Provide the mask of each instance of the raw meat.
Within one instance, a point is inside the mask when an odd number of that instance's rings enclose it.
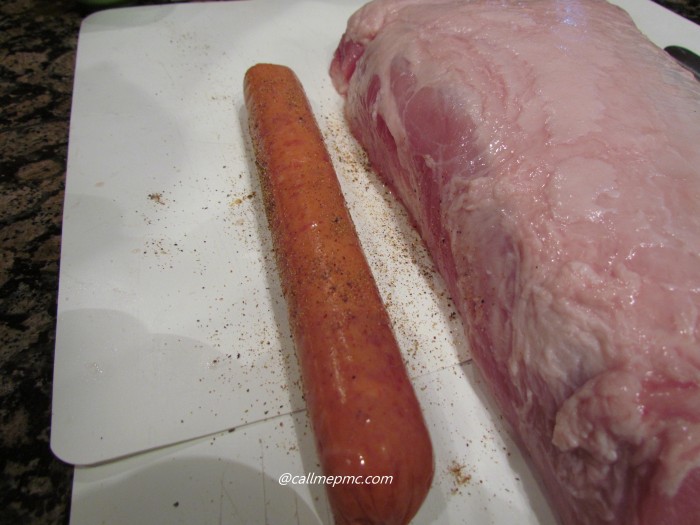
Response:
[[[346,99],[346,114],[353,132],[367,151],[373,165],[407,208],[446,282],[463,320],[472,352],[499,405],[537,471],[563,524],[700,524],[700,84],[638,31],[626,12],[601,0],[376,0],[350,18],[330,69],[335,87]]]

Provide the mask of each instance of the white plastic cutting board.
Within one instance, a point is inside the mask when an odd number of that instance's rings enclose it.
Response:
[[[435,276],[415,233],[381,186],[359,164],[357,147],[349,138],[342,118],[341,101],[331,87],[327,72],[334,47],[358,1],[256,1],[201,3],[110,10],[90,16],[82,26],[79,40],[70,135],[64,215],[53,398],[52,449],[64,461],[79,465],[94,464],[303,409],[298,372],[249,145],[242,92],[243,72],[258,61],[287,64],[299,74],[328,139],[369,258],[396,323],[411,374],[417,376],[466,360],[467,349],[440,280]]]
[[[247,138],[241,80],[248,66],[261,61],[289,64],[301,78],[326,136],[365,249],[397,330],[399,341],[427,418],[436,451],[436,482],[414,523],[462,523],[467,515],[475,523],[551,525],[552,518],[518,451],[494,417],[469,360],[468,348],[443,286],[401,210],[366,169],[342,119],[341,101],[330,85],[326,69],[348,16],[363,2],[354,0],[315,1],[255,0],[128,8],[101,12],[88,18],[81,29],[77,59],[65,205],[53,402],[52,449],[61,459],[76,464],[71,523],[106,523],[329,523],[329,514],[322,486],[279,486],[279,474],[320,473],[306,420],[297,370]],[[617,0],[658,45],[679,44],[700,52],[700,29],[646,0]]]

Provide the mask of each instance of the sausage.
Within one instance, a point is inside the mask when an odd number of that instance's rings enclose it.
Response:
[[[326,488],[336,524],[406,524],[413,518],[427,495],[434,473],[433,452],[429,434],[417,399],[409,379],[388,316],[360,244],[331,161],[302,86],[292,70],[280,65],[256,64],[245,73],[244,92],[250,130],[263,198],[302,377],[305,399],[324,476],[355,476],[366,483],[339,483]],[[391,483],[372,484],[366,476],[392,476]]]

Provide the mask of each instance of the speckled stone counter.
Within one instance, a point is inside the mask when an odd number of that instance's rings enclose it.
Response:
[[[75,53],[80,24],[87,12],[73,0],[2,0],[0,6],[0,367],[0,524],[31,524],[68,523],[73,468],[58,461],[49,450],[53,358],[64,180]],[[661,4],[700,24],[700,7],[695,0],[658,0]],[[135,4],[151,4],[168,2],[131,2]]]

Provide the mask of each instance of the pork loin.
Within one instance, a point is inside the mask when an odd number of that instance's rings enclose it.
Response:
[[[374,0],[350,18],[331,66],[332,83],[346,98],[346,115],[353,133],[366,150],[374,167],[406,207],[444,279],[462,317],[473,356],[497,402],[540,477],[562,522],[568,525],[614,524],[698,525],[700,517],[700,83],[639,32],[626,12],[601,0]]]

